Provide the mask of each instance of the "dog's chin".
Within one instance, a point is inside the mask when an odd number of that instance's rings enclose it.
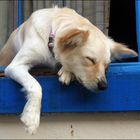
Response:
[[[82,85],[88,90],[94,93],[99,93],[99,92],[96,82],[85,82],[78,78],[79,79],[77,79],[80,84]]]
[[[83,85],[85,88],[91,92],[95,93],[99,93],[99,92],[98,88],[94,87],[90,87]]]

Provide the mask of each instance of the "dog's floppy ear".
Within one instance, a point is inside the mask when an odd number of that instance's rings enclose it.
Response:
[[[134,50],[127,48],[127,46],[123,44],[115,42],[114,42],[113,46],[111,48],[111,56],[112,60],[125,58],[134,57],[138,56],[138,55]]]
[[[84,45],[84,44],[87,40],[89,35],[89,31],[87,31],[79,29],[73,29],[65,31],[61,37],[59,37],[58,41],[58,45],[63,51],[68,49],[72,49],[76,47]]]

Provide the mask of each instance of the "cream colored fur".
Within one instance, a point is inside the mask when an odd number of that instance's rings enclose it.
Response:
[[[98,89],[99,83],[104,82],[106,85],[105,70],[110,62],[112,57],[117,58],[121,56],[120,54],[127,54],[137,56],[137,53],[127,48],[123,45],[115,42],[106,36],[96,27],[85,18],[76,13],[74,10],[67,8],[56,8],[45,9],[39,10],[33,13],[30,18],[12,33],[9,39],[0,53],[0,65],[8,65],[5,71],[6,76],[11,78],[16,81],[23,86],[26,91],[28,99],[21,116],[21,120],[25,125],[27,130],[30,134],[34,134],[39,126],[40,118],[40,113],[42,94],[42,89],[39,83],[30,75],[28,71],[33,67],[37,65],[48,65],[54,68],[57,62],[61,63],[62,67],[58,73],[59,79],[62,83],[69,84],[71,80],[75,77],[82,84],[87,88],[94,91]],[[48,47],[48,39],[51,32],[55,35],[54,50],[55,59],[50,51]]]

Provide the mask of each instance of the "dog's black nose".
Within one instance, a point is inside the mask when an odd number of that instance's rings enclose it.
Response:
[[[107,82],[105,81],[99,81],[98,84],[98,89],[101,90],[105,90],[107,87]]]

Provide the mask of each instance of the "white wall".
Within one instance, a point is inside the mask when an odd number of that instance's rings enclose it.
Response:
[[[135,138],[140,138],[140,113],[136,112],[132,112],[134,113],[90,113],[82,114],[84,113],[75,114],[71,113],[65,114],[48,114],[42,117],[41,118],[41,123],[40,127],[38,131],[35,135],[31,136],[24,131],[23,126],[19,120],[19,116],[0,116],[0,139],[5,139],[3,138],[12,139],[27,138],[36,139],[34,138],[41,139],[47,139],[45,138],[52,139],[67,139],[67,138],[71,139],[78,138],[83,139],[92,138],[90,139],[97,138],[108,139],[115,138],[119,139],[120,138],[130,139]]]

